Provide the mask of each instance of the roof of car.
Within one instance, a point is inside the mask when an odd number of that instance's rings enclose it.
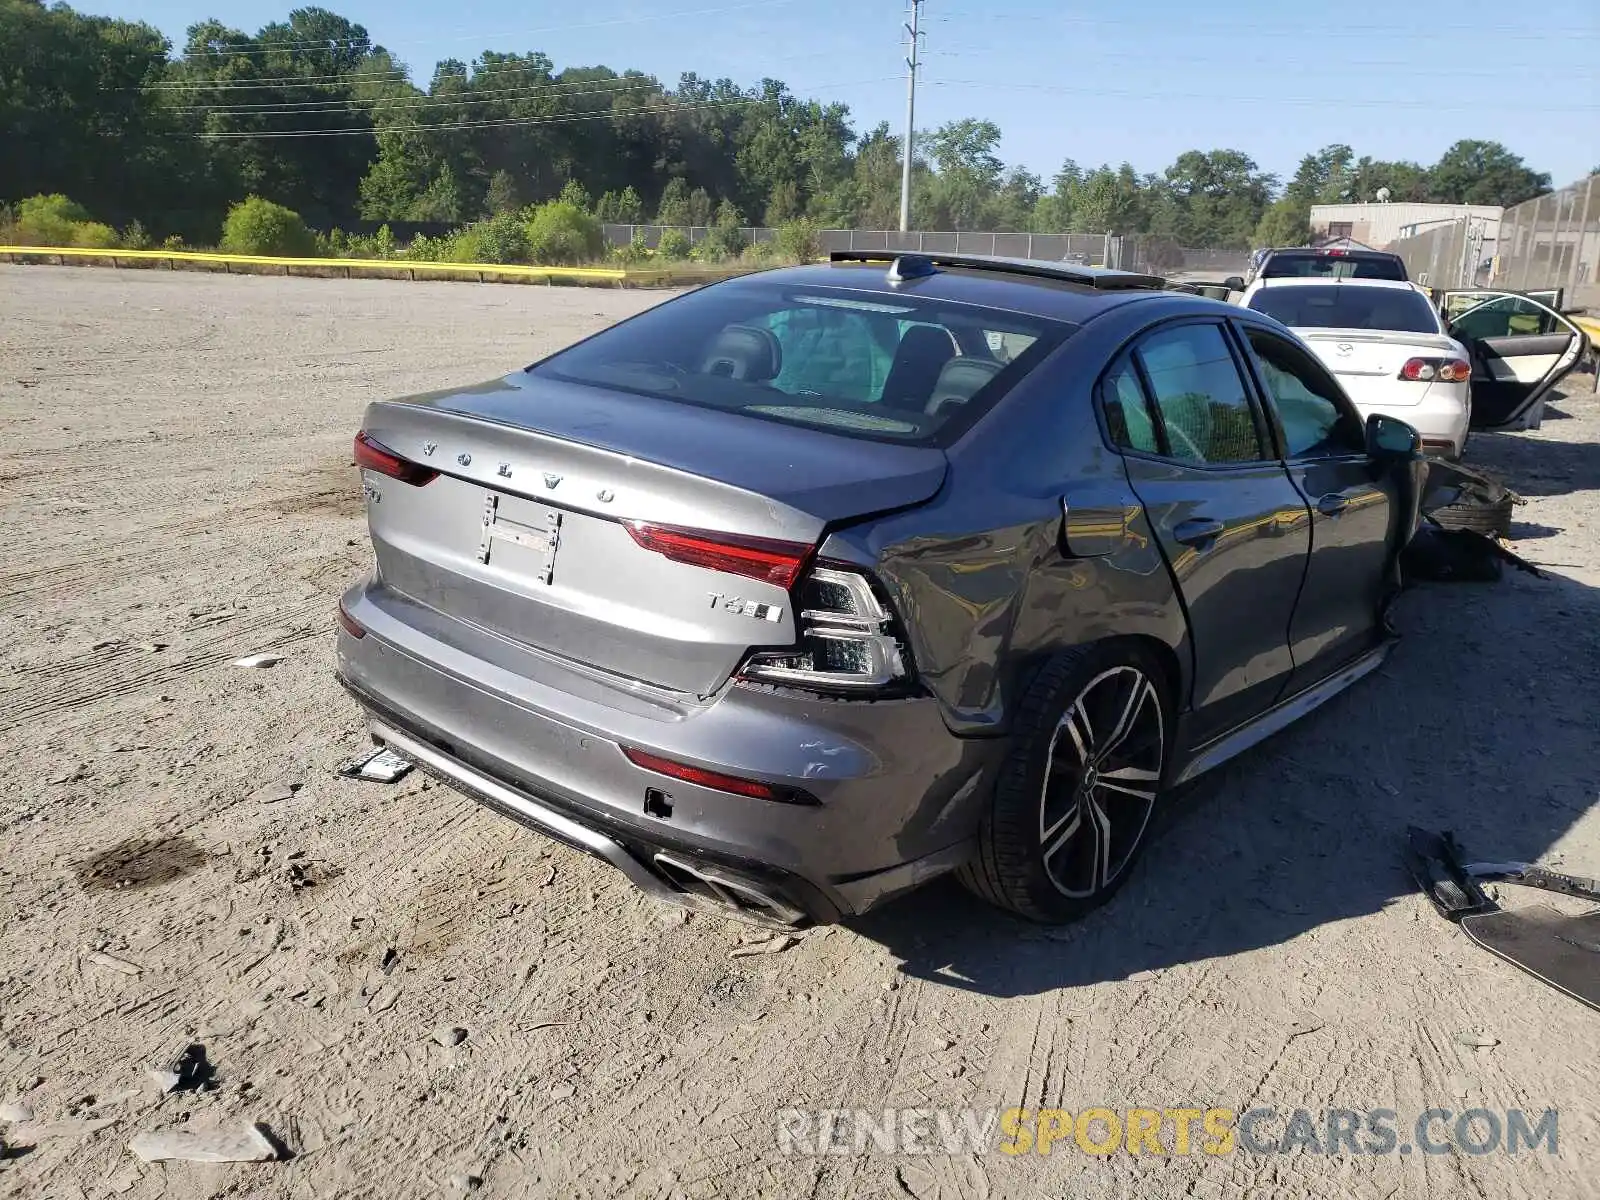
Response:
[[[1114,307],[1159,298],[1195,304],[1221,303],[1162,289],[1158,278],[1043,261],[962,256],[942,262],[934,254],[934,271],[892,281],[890,260],[866,262],[841,261],[765,271],[742,279],[765,283],[820,285],[874,293],[881,296],[906,295],[1023,313],[1078,324]],[[1085,279],[1093,276],[1099,283],[1081,282],[1072,275]],[[1145,281],[1140,285],[1119,287],[1137,280]]]

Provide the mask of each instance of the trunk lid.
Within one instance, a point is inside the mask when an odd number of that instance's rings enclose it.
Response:
[[[758,557],[770,550],[747,540],[791,544],[790,556],[817,544],[830,523],[926,501],[942,487],[948,461],[938,449],[876,442],[520,374],[475,387],[375,403],[365,412],[364,432],[398,456],[441,472],[423,487],[366,470],[369,525],[382,584],[448,616],[609,675],[699,696],[719,688],[752,648],[792,645],[797,627],[788,588],[773,577],[753,578],[717,557],[629,530],[632,523],[719,534]]]
[[[1400,369],[1412,357],[1440,358],[1452,356],[1466,358],[1460,346],[1449,337],[1411,332],[1356,329],[1295,328],[1295,332],[1337,378],[1356,405],[1415,405],[1421,402],[1430,387],[1430,382],[1400,379]]]

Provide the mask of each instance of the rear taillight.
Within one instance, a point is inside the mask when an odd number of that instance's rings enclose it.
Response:
[[[740,675],[744,679],[828,691],[862,692],[890,688],[907,682],[909,673],[893,618],[880,601],[869,578],[855,569],[819,565],[807,573],[799,585],[799,638],[793,650],[757,652],[747,661]]]
[[[630,520],[624,524],[636,543],[671,560],[771,583],[786,589],[792,586],[813,548],[807,544],[666,526]]]
[[[818,801],[808,793],[800,790],[735,776],[683,763],[628,746],[622,746],[623,753],[636,767],[698,786],[751,798],[777,802],[815,805]]]
[[[1441,358],[1414,357],[1404,362],[1398,377],[1410,381],[1455,383],[1469,381],[1471,372],[1470,364],[1462,360]]]
[[[363,432],[357,433],[354,444],[354,457],[357,467],[371,470],[416,486],[421,486],[429,483],[438,476],[439,472],[404,459]]]
[[[339,624],[344,631],[354,638],[360,639],[365,637],[367,632],[348,611],[341,600],[337,608],[337,619]]]

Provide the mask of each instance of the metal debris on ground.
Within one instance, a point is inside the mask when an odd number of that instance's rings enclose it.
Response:
[[[208,1060],[205,1046],[196,1042],[188,1045],[170,1061],[149,1068],[145,1074],[163,1096],[178,1090],[205,1086],[209,1084],[214,1072]]]
[[[270,653],[258,653],[233,660],[230,665],[242,668],[270,668],[280,663],[285,659],[282,655]]]
[[[387,748],[378,748],[370,753],[339,768],[337,773],[343,777],[393,784],[410,772],[413,766],[412,762]]]
[[[1500,1045],[1499,1039],[1475,1032],[1467,1032],[1456,1035],[1455,1040],[1458,1044],[1469,1048],[1480,1049],[1488,1049]]]
[[[730,951],[729,958],[735,958],[780,953],[799,943],[801,938],[792,934],[781,934],[765,940],[741,945]]]
[[[136,1135],[129,1143],[129,1149],[144,1162],[175,1160],[197,1162],[264,1162],[280,1158],[279,1150],[266,1127],[259,1123],[250,1123],[238,1129],[229,1130],[195,1131],[186,1129]]]

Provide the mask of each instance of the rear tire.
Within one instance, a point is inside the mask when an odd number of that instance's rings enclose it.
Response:
[[[1113,642],[1062,653],[1041,670],[1022,699],[1012,744],[979,830],[977,854],[957,875],[963,884],[983,900],[1033,921],[1057,925],[1078,918],[1105,903],[1126,881],[1146,841],[1169,758],[1172,725],[1165,678],[1153,656],[1134,645]]]

